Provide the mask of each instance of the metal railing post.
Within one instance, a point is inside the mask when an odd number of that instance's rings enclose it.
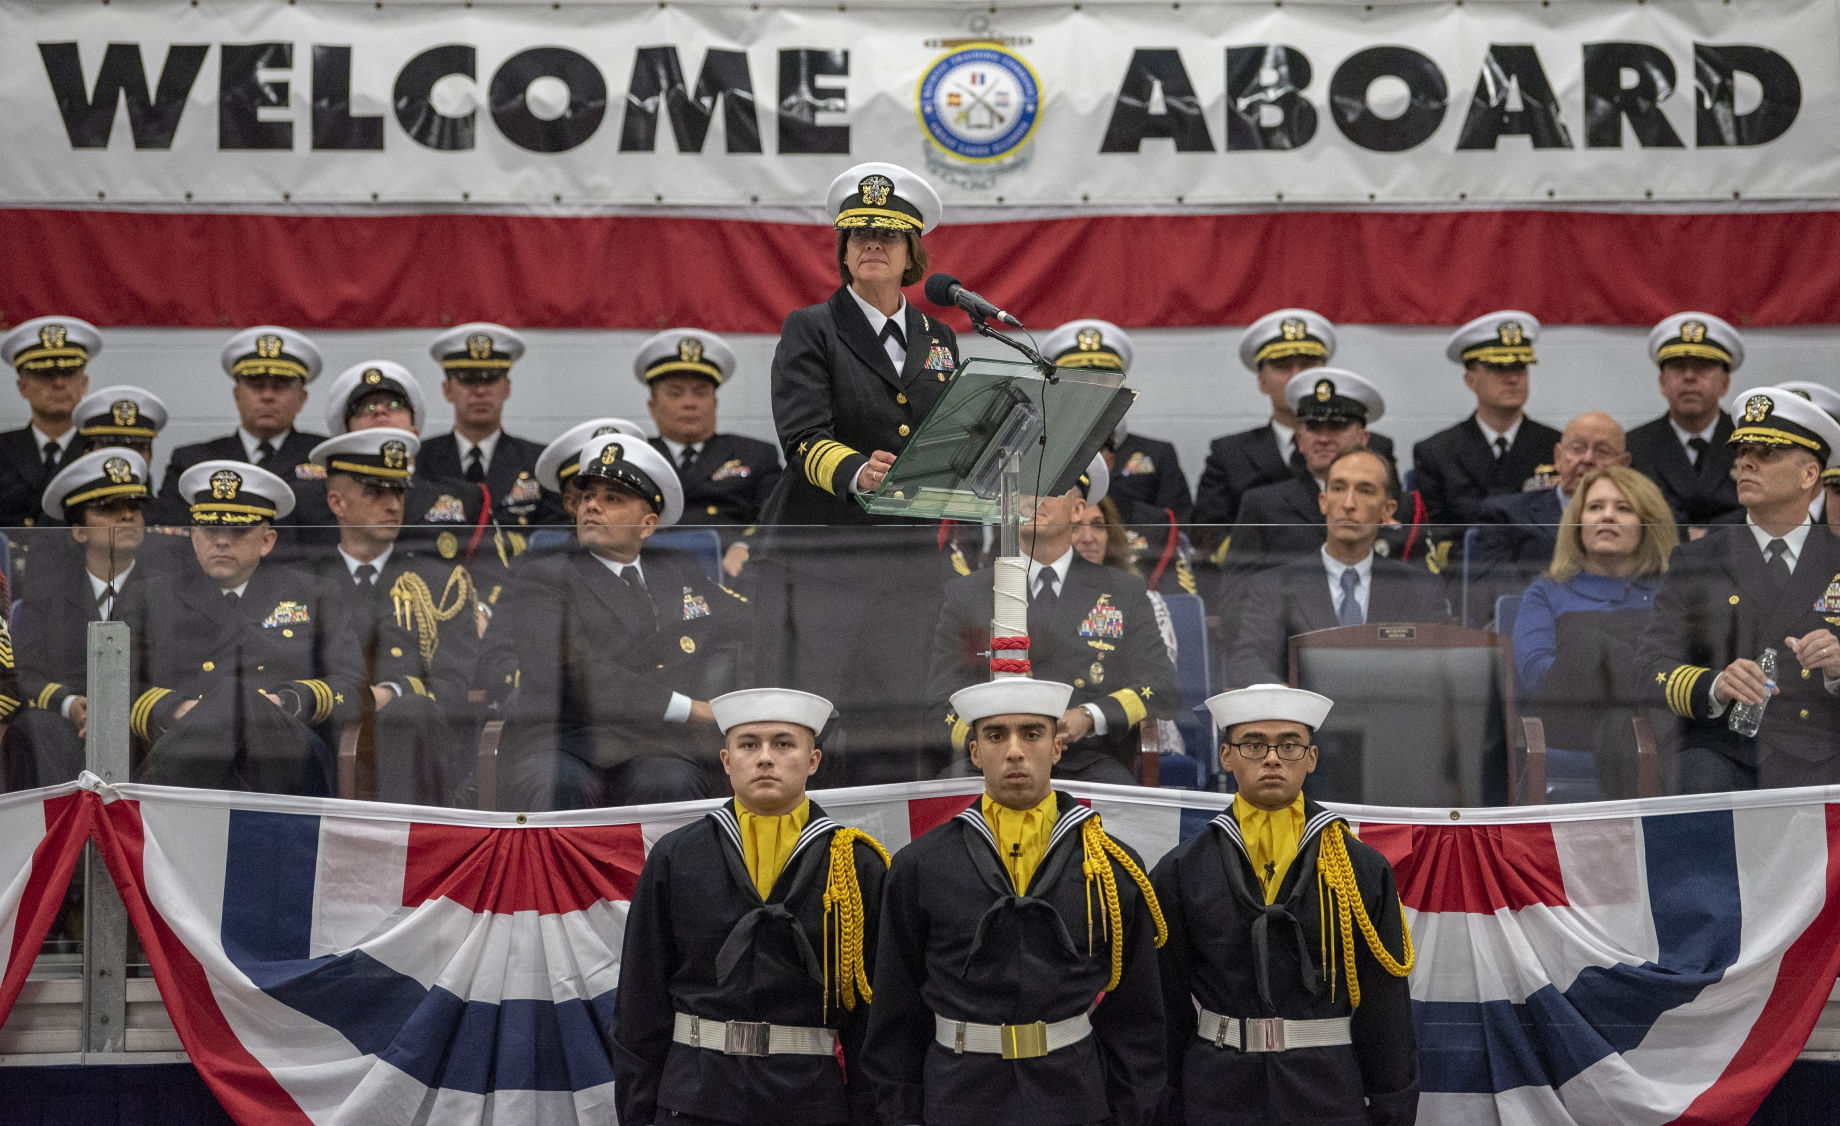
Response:
[[[94,843],[86,846],[84,862],[86,876],[83,939],[84,973],[84,1047],[87,1052],[122,1052],[126,1046],[126,974],[128,923],[124,906]],[[88,714],[86,744],[86,767],[108,783],[128,782],[130,759],[130,711],[129,628],[123,622],[103,621],[88,625]]]

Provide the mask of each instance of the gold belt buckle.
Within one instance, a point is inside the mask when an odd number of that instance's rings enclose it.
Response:
[[[1241,1022],[1242,1041],[1241,1048],[1242,1052],[1281,1052],[1286,1050],[1283,1018],[1244,1018]]]
[[[763,1022],[727,1022],[724,1050],[727,1055],[762,1057],[769,1055],[770,1024]]]
[[[1038,1058],[1047,1054],[1047,1024],[1043,1020],[1027,1024],[1001,1026],[1002,1058],[1007,1059],[1019,1059]]]

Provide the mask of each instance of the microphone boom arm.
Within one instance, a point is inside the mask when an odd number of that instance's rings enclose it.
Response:
[[[974,328],[980,335],[996,340],[1016,350],[1032,363],[1050,384],[1058,383],[1057,369],[1053,362],[1045,358],[1033,347],[991,326],[985,317],[972,315],[970,318]]]

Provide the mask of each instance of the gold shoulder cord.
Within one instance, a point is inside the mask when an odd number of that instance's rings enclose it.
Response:
[[[1123,966],[1123,919],[1112,862],[1122,867],[1140,889],[1155,925],[1155,945],[1160,948],[1167,941],[1167,926],[1156,897],[1146,875],[1122,848],[1104,832],[1099,816],[1087,818],[1081,827],[1084,856],[1083,870],[1086,880],[1089,952],[1090,957],[1093,940],[1093,883],[1098,882],[1103,933],[1111,942],[1111,973],[1104,992],[1115,990],[1121,979]]]
[[[1346,977],[1348,995],[1352,1006],[1359,1008],[1360,990],[1356,969],[1353,930],[1357,921],[1369,949],[1384,970],[1394,977],[1406,977],[1414,967],[1415,955],[1411,934],[1402,912],[1403,961],[1395,959],[1385,947],[1366,911],[1347,850],[1343,824],[1336,820],[1323,831],[1319,853],[1317,874],[1322,945],[1322,964],[1330,980],[1330,996],[1333,1001],[1335,976],[1338,967]],[[1341,956],[1339,968],[1332,959],[1332,943],[1339,946]],[[1330,913],[1335,916],[1336,927],[1333,931],[1328,923]],[[1339,943],[1333,943],[1332,935],[1339,938]]]
[[[472,608],[477,601],[477,593],[473,583],[463,568],[456,566],[446,582],[439,607],[426,582],[414,571],[405,571],[394,583],[390,592],[397,626],[412,630],[417,636],[419,651],[424,662],[431,661],[438,647],[438,625],[450,620],[463,610]]]
[[[853,854],[855,841],[867,842],[887,865],[891,859],[886,849],[871,836],[856,828],[842,827],[833,832],[830,845],[830,867],[823,900],[824,1018],[828,1022],[828,1008],[833,992],[831,984],[832,948],[836,950],[837,978],[834,994],[843,1009],[854,1011],[858,992],[865,1003],[873,1001],[864,955],[865,912]],[[830,922],[834,913],[836,920],[834,930]]]

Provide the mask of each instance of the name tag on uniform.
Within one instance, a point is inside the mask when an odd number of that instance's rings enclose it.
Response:
[[[311,619],[308,607],[291,599],[279,603],[274,609],[260,624],[261,628],[275,628],[285,626],[310,623]]]
[[[751,467],[745,465],[738,459],[731,459],[726,462],[711,475],[711,481],[721,481],[731,479],[743,479],[751,477]]]

